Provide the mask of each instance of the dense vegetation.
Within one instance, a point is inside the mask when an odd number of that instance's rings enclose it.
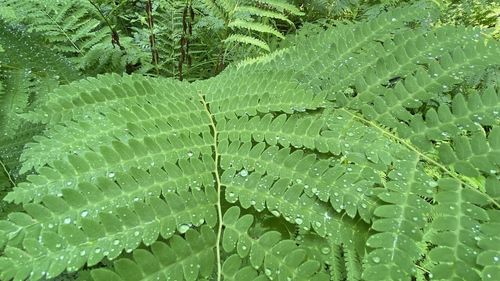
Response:
[[[0,280],[381,280],[500,280],[500,42],[499,4],[495,1],[305,0],[188,0],[0,0],[0,192],[2,199],[0,225]]]

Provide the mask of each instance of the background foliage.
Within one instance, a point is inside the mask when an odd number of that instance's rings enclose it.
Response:
[[[305,0],[202,0],[179,1],[155,0],[0,0],[0,194],[4,200],[0,205],[0,279],[9,280],[500,280],[500,215],[500,91],[499,4],[495,1]]]

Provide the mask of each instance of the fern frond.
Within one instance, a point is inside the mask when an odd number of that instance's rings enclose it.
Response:
[[[263,5],[271,7],[281,12],[284,11],[294,15],[300,16],[305,14],[298,9],[298,8],[293,5],[281,0],[256,0],[256,2],[258,2]]]
[[[27,69],[21,69],[7,72],[8,80],[6,74],[1,75],[0,79],[6,79],[5,83],[5,89],[3,95],[0,95],[0,133],[3,138],[13,135],[22,122],[21,118],[18,116],[27,109],[29,102],[30,89],[32,86],[30,79],[32,77]]]
[[[499,240],[497,231],[500,226],[499,215],[498,210],[488,210],[488,216],[491,220],[489,222],[481,224],[480,230],[483,237],[477,243],[482,251],[477,255],[477,259],[476,261],[478,265],[483,266],[481,273],[481,278],[484,280],[493,280],[500,277],[500,264],[499,260],[500,254]]]
[[[278,19],[286,22],[290,24],[291,25],[293,24],[286,16],[281,13],[263,9],[257,7],[249,6],[238,6],[235,8],[235,12],[247,13],[253,15],[260,17],[264,17],[274,19]]]
[[[158,199],[159,190],[151,194],[134,196],[133,191],[142,193],[138,182],[128,175],[119,184],[105,178],[100,178],[98,185],[86,183],[80,185],[78,189],[64,189],[61,196],[44,196],[44,204],[30,204],[24,205],[29,215],[22,213],[12,213],[7,221],[1,221],[1,231],[10,240],[0,260],[0,267],[3,279],[10,279],[18,272],[22,272],[21,279],[29,277],[36,280],[44,276],[48,278],[59,275],[66,267],[69,272],[75,271],[86,263],[90,266],[98,263],[105,257],[112,259],[118,256],[124,250],[131,252],[142,242],[146,245],[152,245],[160,235],[165,238],[170,238],[176,230],[183,234],[192,226],[198,226],[205,222],[213,227],[215,220],[213,209],[213,194],[208,194],[202,191],[182,192],[164,191],[165,199]],[[121,193],[123,198],[116,198],[116,204],[110,205],[109,198],[114,198]],[[24,249],[16,248],[22,244]],[[47,263],[47,259],[52,261]]]
[[[133,252],[133,260],[124,258],[118,260],[113,263],[113,271],[106,269],[94,269],[91,274],[94,280],[98,281],[103,280],[144,280],[148,279],[155,280],[166,280],[169,278],[175,280],[198,280],[209,277],[213,270],[213,264],[215,257],[212,249],[216,240],[215,234],[211,228],[204,226],[198,232],[191,229],[186,232],[184,238],[178,235],[175,235],[169,239],[169,244],[161,242],[156,242],[150,246],[150,250],[142,249],[138,249]]]
[[[25,144],[31,141],[32,136],[40,133],[43,128],[34,120],[33,124],[26,121],[23,115],[39,105],[47,93],[59,85],[79,78],[79,76],[68,60],[47,50],[39,36],[25,32],[2,22],[0,29],[0,42],[9,42],[0,54],[0,158],[8,169],[13,180],[17,180],[19,175],[19,157]],[[23,39],[29,36],[29,43]]]
[[[354,281],[359,280],[363,280],[361,279],[362,269],[361,262],[359,258],[358,254],[355,248],[351,246],[347,246],[344,250],[344,257],[346,264],[345,266],[346,270],[346,280],[352,280]]]
[[[274,35],[279,38],[284,39],[284,36],[277,30],[267,25],[255,22],[248,22],[237,19],[233,21],[231,21],[228,25],[228,27],[246,29],[262,33],[268,33]]]
[[[472,91],[467,80],[484,76],[488,69],[498,68],[498,43],[489,41],[475,30],[458,27],[421,26],[419,22],[433,13],[433,7],[420,4],[402,7],[361,23],[347,24],[300,39],[286,50],[232,67],[215,78],[190,84],[166,79],[109,74],[62,86],[43,98],[34,111],[23,115],[24,119],[42,121],[48,129],[24,150],[22,173],[33,169],[34,174],[16,185],[5,199],[22,204],[25,212],[11,212],[0,224],[0,241],[5,250],[0,260],[0,279],[35,280],[53,277],[65,270],[72,272],[86,265],[92,267],[106,258],[119,260],[113,269],[94,270],[94,278],[114,280],[164,276],[167,272],[180,279],[328,280],[423,280],[431,273],[434,279],[486,279],[498,276],[496,228],[498,223],[498,158],[500,143],[497,88],[481,86]],[[230,3],[217,5],[229,20]],[[132,260],[124,251],[136,251]],[[280,11],[264,5],[258,8]],[[137,249],[142,241],[147,248]]]
[[[232,42],[241,43],[254,45],[256,46],[267,51],[270,51],[268,44],[261,40],[253,37],[239,34],[233,34],[223,40],[226,43],[234,43]]]
[[[420,160],[417,155],[406,152],[407,156],[396,159],[397,168],[388,174],[390,179],[385,185],[386,190],[378,195],[380,199],[389,204],[380,206],[373,213],[381,219],[375,220],[372,226],[374,230],[383,232],[372,235],[367,241],[367,245],[376,249],[365,257],[367,265],[363,273],[364,279],[385,279],[390,278],[407,280],[412,274],[413,265],[420,257],[420,250],[417,244],[422,241],[422,233],[420,229],[425,225],[431,208],[430,204],[421,197],[430,197],[433,192],[432,188],[428,183],[430,178],[418,170],[418,164]]]
[[[39,33],[59,51],[63,53],[75,55],[84,53],[97,43],[102,41],[109,36],[109,31],[101,26],[101,22],[98,18],[90,3],[86,1],[52,1],[49,3],[32,0],[22,1],[2,0],[2,5],[10,8],[15,14],[16,21],[20,23],[28,24],[30,31]]]
[[[241,210],[237,207],[232,207],[226,211],[223,218],[225,229],[223,234],[222,243],[223,249],[229,254],[236,252],[234,255],[227,259],[224,265],[226,274],[235,276],[251,272],[250,268],[244,268],[242,273],[237,270],[241,268],[241,259],[248,258],[248,263],[255,269],[260,269],[260,274],[267,276],[267,278],[278,278],[279,275],[294,280],[305,280],[311,278],[319,278],[320,263],[312,259],[306,259],[307,251],[298,247],[293,240],[282,240],[280,232],[272,231],[267,232],[256,238],[252,238],[247,231],[253,222],[253,217],[249,214],[239,217]],[[257,272],[253,271],[253,275],[257,276]]]
[[[253,34],[270,34],[284,40],[284,35],[271,24],[266,21],[278,19],[286,22],[291,25],[292,23],[285,14],[285,12],[295,15],[304,15],[295,6],[284,1],[251,1],[241,5],[235,1],[229,1],[209,0],[204,2],[209,11],[224,20],[226,28],[237,29],[243,29],[247,30],[247,34],[236,33],[228,34],[222,41],[226,43],[232,43],[236,42],[248,44],[258,47],[269,52],[269,45],[264,41]],[[258,17],[257,19],[252,17]]]
[[[460,188],[460,183],[453,179],[446,178],[438,181],[439,190],[435,197],[437,202],[436,211],[439,215],[432,221],[432,227],[435,232],[430,241],[438,246],[430,251],[429,256],[432,261],[438,265],[430,269],[434,279],[447,279],[458,278],[470,280],[479,280],[478,272],[473,269],[477,267],[475,258],[479,250],[476,242],[484,238],[480,233],[481,222],[489,221],[488,213],[482,207],[488,202],[486,197],[467,189]]]

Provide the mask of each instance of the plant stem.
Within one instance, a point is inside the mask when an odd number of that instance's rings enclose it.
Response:
[[[221,281],[222,277],[222,268],[220,250],[221,252],[220,245],[222,233],[222,228],[223,224],[222,219],[223,219],[221,203],[221,183],[219,171],[219,157],[220,157],[217,146],[218,142],[218,134],[213,117],[210,111],[209,106],[204,97],[200,93],[200,98],[203,105],[207,114],[210,119],[210,126],[212,129],[213,134],[214,150],[214,173],[216,182],[217,198],[217,207],[218,221],[216,245],[217,276],[217,281]]]
[[[6,167],[2,161],[0,159],[0,164],[5,172],[8,178],[10,183],[11,183],[14,187],[15,183],[11,177]]]

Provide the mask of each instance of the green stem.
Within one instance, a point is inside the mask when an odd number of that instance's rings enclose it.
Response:
[[[217,148],[218,140],[218,134],[213,117],[209,109],[209,106],[204,97],[200,93],[200,98],[203,105],[207,114],[210,119],[210,126],[213,132],[214,152],[214,171],[216,183],[217,197],[217,207],[218,221],[219,221],[217,229],[216,249],[217,271],[217,281],[222,281],[222,274],[221,251],[220,247],[222,234],[222,228],[223,224],[222,219],[223,219],[221,203],[221,181],[218,166],[219,168],[219,161],[220,155]]]
[[[2,161],[0,159],[0,164],[5,172],[9,180],[14,187],[15,183],[11,177],[6,167]]]

